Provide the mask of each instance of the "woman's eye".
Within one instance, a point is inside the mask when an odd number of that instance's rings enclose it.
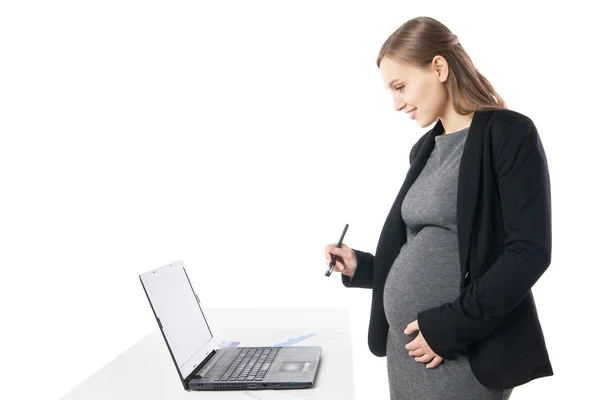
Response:
[[[405,87],[402,85],[398,87],[397,86],[396,90],[400,90],[398,89]]]

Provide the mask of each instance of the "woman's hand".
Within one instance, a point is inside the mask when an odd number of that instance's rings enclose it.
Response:
[[[404,347],[409,351],[409,355],[413,357],[417,362],[430,363],[425,366],[428,368],[434,368],[441,364],[443,360],[443,358],[435,353],[429,346],[419,329],[418,320],[415,320],[408,325],[403,333],[410,334],[417,330],[419,330],[418,336]]]
[[[352,279],[357,268],[357,258],[353,249],[342,243],[341,248],[337,248],[337,243],[326,245],[325,250],[325,256],[327,265],[330,265],[332,260],[332,256],[336,254],[336,260],[334,268],[334,271],[338,271]]]

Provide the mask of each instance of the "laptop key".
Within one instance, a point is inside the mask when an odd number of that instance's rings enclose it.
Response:
[[[271,364],[270,361],[269,363],[265,363],[261,368],[260,370],[263,371],[267,371]]]

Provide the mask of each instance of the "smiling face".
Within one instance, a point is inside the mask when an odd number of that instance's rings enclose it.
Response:
[[[410,111],[415,109],[414,118],[420,127],[426,127],[432,124],[440,117],[446,114],[452,106],[443,83],[447,79],[448,69],[446,60],[440,56],[436,56],[426,68],[422,69],[414,66],[400,63],[385,56],[381,61],[380,70],[386,89],[391,90],[395,111]]]

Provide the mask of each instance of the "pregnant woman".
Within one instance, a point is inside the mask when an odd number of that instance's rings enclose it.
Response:
[[[553,375],[531,288],[550,264],[551,236],[550,181],[545,153],[535,125],[527,116],[507,108],[490,83],[476,69],[455,35],[433,18],[420,17],[408,21],[392,34],[382,46],[377,62],[386,87],[391,90],[395,109],[406,113],[422,127],[436,124],[414,144],[409,155],[410,168],[382,229],[375,255],[334,243],[324,247],[327,264],[336,254],[335,271],[341,272],[345,287],[369,288],[373,290],[369,331],[369,347],[373,354],[386,357],[391,399],[495,400],[508,399],[514,387],[541,377]]]

